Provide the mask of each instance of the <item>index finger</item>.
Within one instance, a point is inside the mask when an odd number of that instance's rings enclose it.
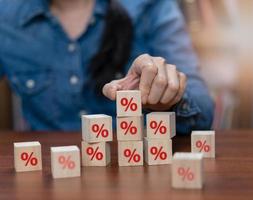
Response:
[[[147,103],[149,93],[151,89],[152,83],[158,72],[158,68],[157,67],[150,56],[146,54],[141,56],[140,56],[134,61],[133,65],[132,70],[140,76],[139,90],[141,91],[141,95],[142,103],[145,104]]]

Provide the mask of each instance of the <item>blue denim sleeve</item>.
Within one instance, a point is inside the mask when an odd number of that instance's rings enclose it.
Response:
[[[176,111],[177,117],[177,133],[182,134],[188,134],[193,130],[199,129],[200,130],[210,129],[212,123],[213,117],[214,105],[207,88],[204,82],[201,78],[198,71],[198,62],[193,50],[189,36],[187,32],[183,17],[178,8],[177,3],[173,0],[157,0],[149,9],[147,17],[147,29],[150,34],[148,38],[148,43],[150,50],[152,56],[160,56],[165,58],[169,64],[173,64],[177,66],[178,70],[183,72],[188,76],[187,88],[182,100],[172,109]]]

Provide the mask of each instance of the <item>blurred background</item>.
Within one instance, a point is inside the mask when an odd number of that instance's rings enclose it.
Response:
[[[189,31],[191,35],[194,47],[200,59],[200,63],[201,73],[206,81],[213,97],[216,103],[215,119],[213,125],[214,129],[244,129],[253,127],[253,113],[252,115],[253,105],[252,101],[253,95],[252,85],[253,75],[253,24],[252,20],[253,16],[253,0],[177,0],[185,17]],[[19,100],[10,91],[6,81],[0,81],[0,129],[9,129],[22,130],[24,126],[19,105]]]

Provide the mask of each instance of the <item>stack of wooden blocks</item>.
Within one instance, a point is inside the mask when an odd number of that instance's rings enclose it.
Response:
[[[143,149],[144,151],[144,161],[149,165],[170,164],[172,159],[172,143],[171,138],[175,136],[176,132],[175,113],[173,112],[153,112],[147,115],[146,121],[147,127],[145,133],[144,144],[143,148],[143,134],[144,130],[143,123],[143,118],[141,104],[141,95],[140,91],[133,91],[118,91],[116,99],[117,101],[117,128],[118,150],[118,160],[119,166],[130,166],[143,165]]]
[[[172,159],[172,142],[171,138],[175,136],[176,134],[176,124],[175,113],[173,112],[154,112],[147,114],[146,122],[147,126],[146,136],[144,139],[144,148],[145,162],[149,165],[170,164]]]
[[[134,166],[143,165],[143,118],[142,114],[141,95],[140,91],[134,90],[129,91],[118,91],[116,96],[117,112],[117,129],[118,151],[118,162],[119,166]]]
[[[97,114],[95,115],[82,115],[82,138],[83,140],[81,145],[82,147],[82,166],[104,166],[108,165],[111,161],[110,145],[109,142],[113,140],[112,123],[112,117],[107,115],[101,114]]]

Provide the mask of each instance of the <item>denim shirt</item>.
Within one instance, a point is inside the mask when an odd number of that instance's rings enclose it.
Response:
[[[23,114],[25,119],[33,130],[80,130],[80,114],[104,113],[115,117],[116,111],[114,102],[96,94],[95,90],[88,83],[88,75],[87,68],[91,59],[98,50],[104,28],[106,9],[108,4],[108,0],[96,0],[92,16],[85,32],[76,40],[70,39],[56,18],[50,12],[48,0],[0,0],[0,77],[6,76],[13,91],[21,97]],[[213,104],[206,87],[198,72],[198,62],[194,54],[189,37],[185,29],[183,18],[175,1],[171,0],[119,0],[129,14],[134,26],[134,39],[130,58],[123,74],[115,74],[115,79],[124,76],[134,59],[141,54],[147,53],[151,55],[164,57],[168,63],[176,65],[179,71],[184,72],[188,77],[188,83],[183,99],[171,110],[176,112],[177,118],[177,133],[186,134],[195,129],[209,129],[211,125],[213,116]]]

